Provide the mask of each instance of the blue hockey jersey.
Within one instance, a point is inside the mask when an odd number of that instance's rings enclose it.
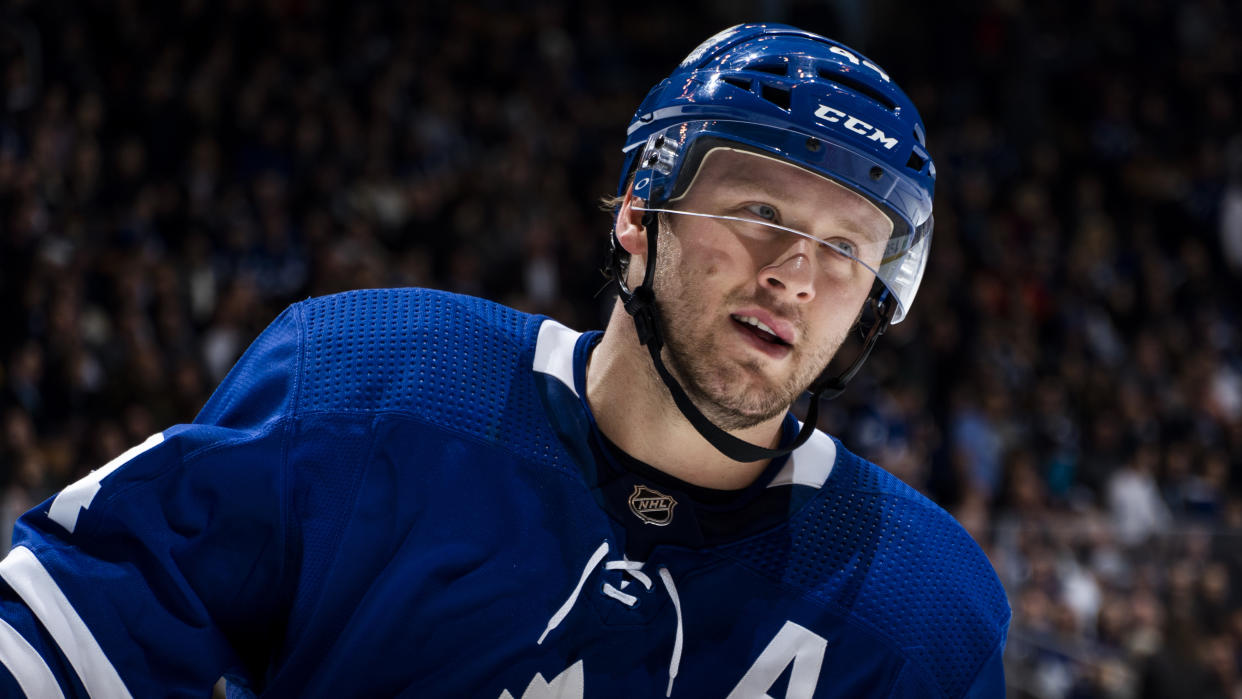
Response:
[[[597,429],[585,399],[586,357],[600,337],[485,301],[426,290],[375,290],[313,299],[290,307],[252,345],[193,422],[153,436],[26,514],[15,529],[13,550],[0,565],[0,689],[5,695],[123,697],[207,696],[222,675],[233,694],[278,697],[474,697],[516,699],[580,697],[1003,697],[1001,657],[1010,613],[1004,593],[984,554],[946,512],[820,432],[744,491],[721,493],[679,482],[618,452]]]

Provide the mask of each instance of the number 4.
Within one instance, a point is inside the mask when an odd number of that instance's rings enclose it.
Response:
[[[140,444],[130,448],[103,466],[62,490],[54,499],[48,512],[48,518],[64,527],[70,534],[74,532],[81,510],[88,509],[101,487],[101,481],[122,465],[148,450],[162,443],[164,437],[162,433],[156,433]]]

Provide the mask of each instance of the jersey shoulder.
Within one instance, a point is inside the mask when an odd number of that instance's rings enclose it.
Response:
[[[817,495],[792,517],[787,528],[749,542],[738,553],[753,567],[819,601],[853,622],[880,634],[915,664],[947,696],[960,696],[970,685],[982,665],[990,658],[1006,632],[1010,614],[1006,594],[990,562],[974,540],[949,513],[887,471],[849,452],[838,443],[834,468]]]
[[[298,411],[386,411],[439,414],[447,418],[484,409],[507,391],[515,376],[531,366],[538,327],[543,319],[485,300],[441,291],[411,288],[362,290],[311,299],[298,304],[304,335]]]
[[[441,291],[408,288],[353,291],[309,300],[298,305],[304,336],[296,411],[301,414],[316,413],[398,415],[523,453],[539,454],[546,450],[546,423],[532,373],[539,328],[546,318],[527,314],[491,301]]]
[[[531,374],[539,326],[546,320],[486,300],[434,290],[407,288],[360,290],[314,298],[290,306],[250,346],[200,413],[195,422],[230,427],[255,428],[287,417],[356,420],[384,414],[409,417],[489,441],[515,445],[531,440],[525,437],[542,413]]]

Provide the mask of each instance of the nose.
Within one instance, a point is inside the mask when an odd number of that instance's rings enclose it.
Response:
[[[780,297],[797,302],[809,302],[815,297],[815,288],[816,263],[812,251],[808,249],[812,243],[802,239],[785,249],[780,256],[759,271],[759,283]]]

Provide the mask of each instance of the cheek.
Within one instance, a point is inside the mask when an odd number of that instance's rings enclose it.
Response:
[[[694,250],[695,260],[699,263],[695,266],[706,276],[734,275],[741,274],[748,275],[757,268],[759,251],[755,246],[748,246],[732,235],[713,237],[700,243]]]
[[[831,337],[843,337],[856,322],[868,296],[869,288],[865,291],[857,291],[853,290],[822,294],[820,296],[824,302],[820,308],[819,316],[822,320],[825,335]]]
[[[740,251],[728,248],[727,241],[718,236],[709,238],[704,236],[687,236],[684,240],[679,240],[676,255],[680,266],[687,277],[693,277],[702,280],[720,276],[739,266]]]
[[[739,265],[744,265],[749,270],[759,270],[778,258],[782,252],[779,245],[774,246],[772,240],[758,240],[751,238],[733,237],[732,241],[733,247],[732,255]]]

